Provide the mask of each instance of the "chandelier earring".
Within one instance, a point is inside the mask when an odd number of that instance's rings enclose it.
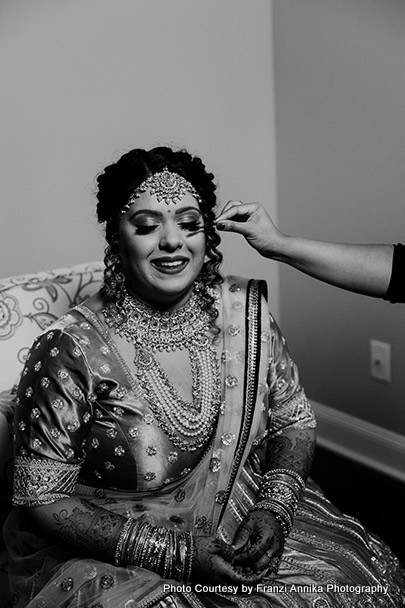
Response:
[[[122,270],[120,253],[119,255],[117,244],[115,243],[108,246],[105,250],[104,265],[105,263],[104,278],[104,291],[108,298],[117,301],[119,301],[123,295],[125,282],[125,276]]]
[[[196,295],[201,298],[204,299],[206,298],[207,288],[206,284],[205,284],[203,279],[200,274],[195,281],[193,286],[193,290]]]

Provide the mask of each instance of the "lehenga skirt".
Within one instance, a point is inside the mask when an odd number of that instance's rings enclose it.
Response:
[[[19,608],[233,608],[399,608],[405,606],[405,573],[397,558],[379,538],[366,530],[358,520],[342,514],[330,503],[316,484],[309,480],[297,512],[293,528],[286,542],[278,574],[265,577],[261,583],[236,587],[230,582],[216,583],[194,580],[188,584],[165,580],[151,571],[135,567],[115,567],[108,563],[70,554],[66,548],[54,545],[24,528],[23,509],[14,509],[5,526],[5,536],[11,557],[10,572],[14,607]],[[95,497],[91,500],[115,512],[130,514],[131,502],[128,496],[125,501],[113,501]],[[135,502],[132,515],[139,517]]]

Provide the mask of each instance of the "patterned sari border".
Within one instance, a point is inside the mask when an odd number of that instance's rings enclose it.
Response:
[[[247,287],[246,324],[246,361],[244,385],[242,417],[242,421],[235,451],[235,455],[230,473],[228,485],[223,500],[219,521],[221,521],[234,486],[246,447],[250,432],[253,419],[254,409],[258,384],[259,372],[261,313],[261,295],[266,292],[265,281],[250,280]]]

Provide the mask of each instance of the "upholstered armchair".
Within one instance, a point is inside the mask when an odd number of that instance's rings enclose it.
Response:
[[[0,524],[2,529],[4,521],[11,506],[14,395],[28,351],[36,337],[70,308],[95,293],[100,287],[103,277],[103,263],[95,262],[73,266],[68,268],[42,272],[0,280],[0,359],[1,363],[0,386]],[[0,543],[0,608],[12,605],[9,597],[8,584],[8,560],[2,533]]]

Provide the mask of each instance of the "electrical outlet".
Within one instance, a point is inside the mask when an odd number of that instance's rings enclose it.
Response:
[[[372,339],[370,342],[370,374],[372,378],[385,382],[391,382],[391,344]]]

